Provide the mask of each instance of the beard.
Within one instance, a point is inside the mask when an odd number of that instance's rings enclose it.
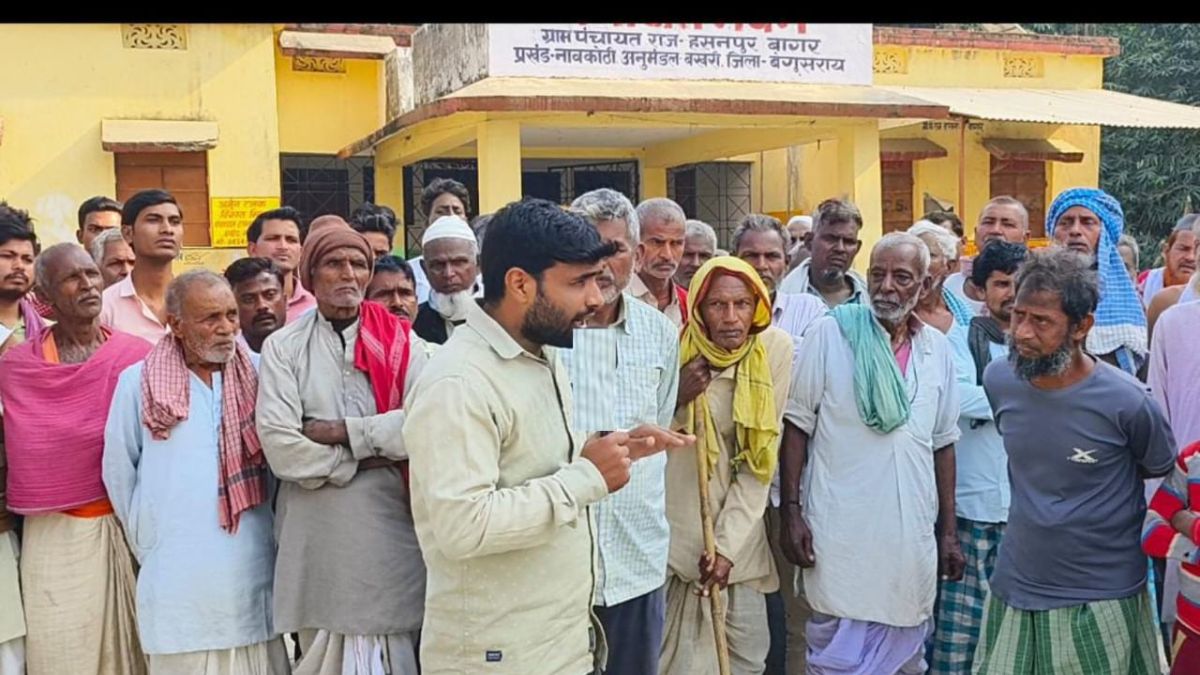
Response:
[[[521,327],[522,337],[536,344],[570,349],[573,345],[573,334],[576,323],[586,318],[590,312],[586,312],[576,317],[569,317],[566,313],[549,301],[539,288],[535,301],[526,314]]]
[[[902,304],[898,295],[874,297],[871,300],[871,308],[877,319],[889,322],[896,322],[908,316],[915,308],[920,298],[918,293],[914,293],[912,297],[906,302]],[[876,300],[886,300],[895,305],[895,308],[881,309],[876,306]]]
[[[824,283],[829,284],[840,281],[846,276],[846,270],[833,267],[827,267],[820,272],[821,279]]]
[[[28,293],[28,289],[24,290],[9,288],[0,288],[0,300],[11,302],[18,301],[24,298]]]
[[[1071,365],[1072,347],[1065,341],[1052,353],[1044,356],[1034,357],[1022,357],[1016,348],[1014,338],[1009,334],[1007,341],[1009,349],[1008,360],[1013,366],[1018,377],[1027,381],[1041,377],[1061,375]]]
[[[225,364],[231,361],[236,351],[236,346],[232,347],[216,347],[210,348],[201,353],[202,358],[206,363]]]
[[[185,354],[191,354],[203,364],[226,364],[230,362],[236,353],[237,347],[236,341],[221,344],[214,340],[210,341],[195,340],[184,336],[180,336],[184,349]]]
[[[446,320],[453,321],[461,321],[466,319],[469,308],[475,301],[473,289],[465,289],[456,293],[444,294],[430,288],[429,301],[430,307]]]
[[[601,293],[604,305],[610,305],[618,299],[629,284],[630,276],[626,275],[623,279],[617,278],[611,269],[606,268],[598,278],[598,282],[607,282],[607,285],[601,287]]]

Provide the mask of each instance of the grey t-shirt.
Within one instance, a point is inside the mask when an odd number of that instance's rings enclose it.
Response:
[[[1143,587],[1148,566],[1140,544],[1140,532],[1146,510],[1142,477],[1168,474],[1174,458],[1175,442],[1165,416],[1144,385],[1118,369],[1098,360],[1091,375],[1064,390],[1041,390],[1017,376],[1007,359],[992,362],[985,371],[984,383],[1008,457],[1011,499],[1008,524],[990,583],[995,594],[1012,607],[1025,610],[1046,610],[1132,596]]]

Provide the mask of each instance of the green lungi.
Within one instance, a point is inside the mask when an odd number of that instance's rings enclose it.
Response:
[[[977,675],[1159,675],[1158,634],[1153,620],[1151,600],[1144,591],[1128,598],[1095,602],[1052,610],[1030,611],[1012,608],[990,593],[984,616],[982,636],[976,650],[972,672]]]

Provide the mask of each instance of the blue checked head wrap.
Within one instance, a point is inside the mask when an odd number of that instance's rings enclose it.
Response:
[[[1087,337],[1087,350],[1093,354],[1100,355],[1112,353],[1124,347],[1141,358],[1148,352],[1146,318],[1134,284],[1129,276],[1118,251],[1117,244],[1123,232],[1124,220],[1122,207],[1116,199],[1102,190],[1094,188],[1073,188],[1060,193],[1052,203],[1047,214],[1046,229],[1048,236],[1053,237],[1057,222],[1068,209],[1078,206],[1092,211],[1101,221],[1102,228],[1096,252],[1096,256],[1100,286],[1100,297],[1095,326]]]

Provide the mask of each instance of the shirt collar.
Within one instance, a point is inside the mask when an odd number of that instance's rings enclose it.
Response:
[[[908,332],[914,352],[918,349],[924,354],[930,353],[932,349],[932,342],[927,338],[926,329],[933,330],[937,330],[931,328],[922,320],[917,315],[914,310],[909,316],[907,324]]]
[[[620,303],[617,316],[610,328],[620,328],[626,334],[630,336],[633,332],[632,322],[630,318],[630,307],[631,301],[637,301],[623,291],[618,302]]]
[[[311,299],[315,299],[313,295],[303,287],[298,278],[294,276],[293,285],[293,293],[286,303],[289,307],[301,304]]]
[[[849,303],[862,304],[867,295],[866,283],[854,269],[848,269],[845,276],[850,281],[852,292],[844,302]],[[824,300],[819,290],[811,282],[810,272],[812,259],[808,258],[800,263],[797,269],[804,283],[804,291]]]
[[[117,284],[117,293],[119,297],[124,298],[136,296],[136,290],[134,286],[132,274],[128,275]]]
[[[632,274],[630,282],[626,290],[626,292],[636,298],[640,299],[651,292],[650,291],[641,279],[639,275],[636,272]]]
[[[651,305],[654,309],[658,310],[657,299],[653,293],[643,281],[637,273],[634,273],[628,286],[625,292],[630,295]],[[678,287],[672,279],[671,281],[670,300],[667,306],[678,305],[679,299]]]
[[[361,323],[361,312],[355,319],[340,335],[347,343],[357,338],[357,334]],[[332,322],[322,315],[319,309],[313,309],[318,325],[323,326],[323,328],[336,335],[339,333],[334,329]]]
[[[515,339],[477,303],[473,303],[468,310],[466,324],[478,333],[494,352],[503,359],[510,360],[518,357],[526,352]]]

